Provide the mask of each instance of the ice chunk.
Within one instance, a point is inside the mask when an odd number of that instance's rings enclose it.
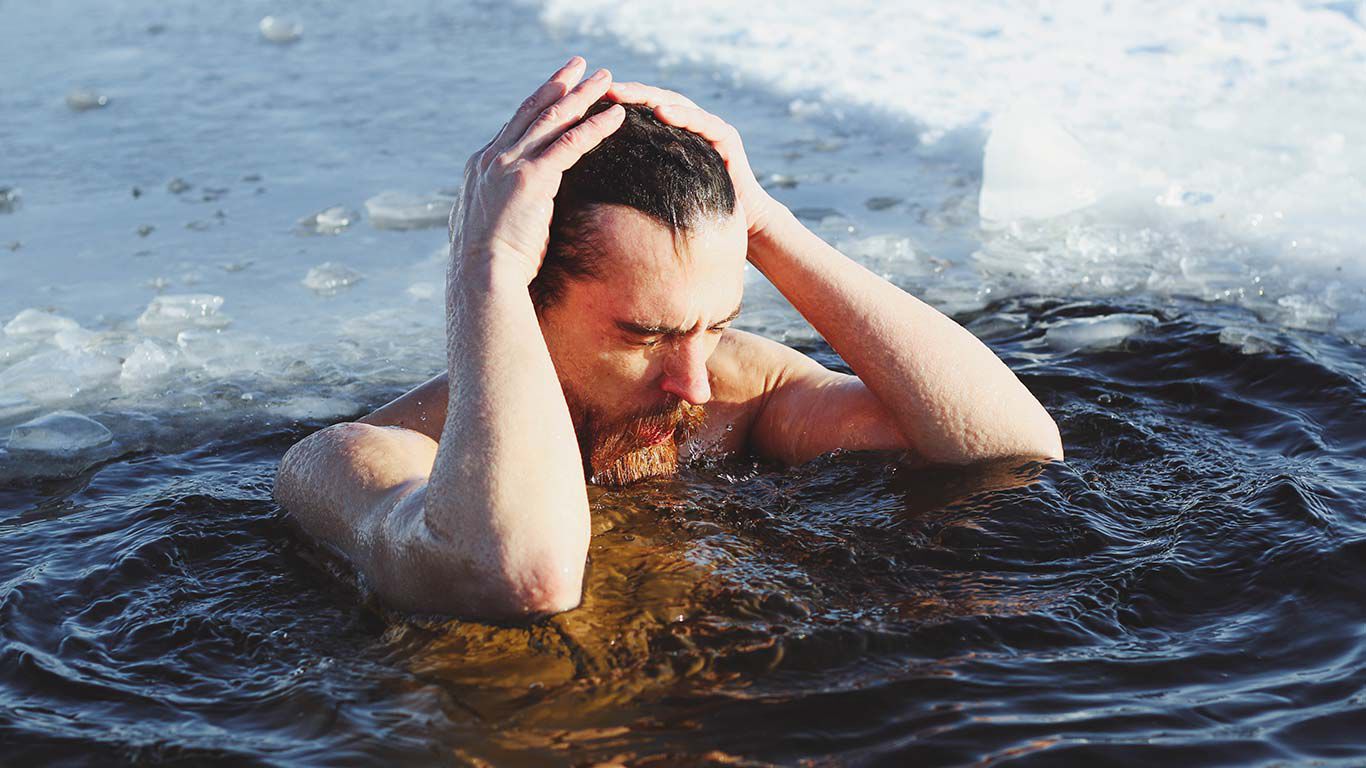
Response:
[[[446,225],[452,208],[456,201],[456,197],[440,193],[421,195],[395,191],[385,191],[365,201],[366,212],[373,226],[380,229],[404,230],[442,226]]]
[[[98,352],[49,350],[24,359],[0,372],[0,395],[21,395],[39,403],[60,401],[99,387],[118,376],[121,367],[119,359]]]
[[[70,352],[95,349],[104,335],[79,327],[60,330],[52,336],[51,343],[63,350]]]
[[[174,367],[177,353],[175,349],[153,339],[146,339],[137,345],[123,362],[119,378],[121,386],[125,389],[137,389],[163,377]]]
[[[995,120],[984,150],[983,179],[979,200],[979,216],[988,222],[1004,223],[1022,219],[1047,219],[1091,205],[1097,198],[1096,174],[1087,152],[1079,142],[1042,109],[1027,103],[1021,103],[1009,109]]]
[[[160,336],[173,336],[181,331],[193,328],[205,328],[218,329],[226,326],[231,322],[230,318],[218,313],[224,301],[223,297],[207,294],[178,294],[155,297],[137,321],[138,328],[145,334]]]
[[[105,107],[109,101],[108,97],[91,89],[83,88],[75,88],[67,93],[65,100],[68,107],[75,111],[85,111]]]
[[[344,265],[326,262],[310,269],[302,282],[304,286],[320,295],[331,296],[363,279],[363,275],[357,271]]]
[[[1219,332],[1219,341],[1224,344],[1238,349],[1243,355],[1269,354],[1277,350],[1276,343],[1265,335],[1251,329],[1236,327],[1226,327]]]
[[[301,229],[308,233],[335,235],[343,231],[359,218],[359,214],[342,206],[333,206],[313,215],[300,220],[299,225]]]
[[[261,19],[259,23],[260,33],[264,39],[272,43],[285,44],[297,41],[303,33],[303,25],[295,20],[268,15]]]
[[[48,340],[59,332],[80,329],[79,324],[74,320],[47,311],[32,308],[22,310],[4,326],[4,333],[11,338],[34,340]]]
[[[0,213],[11,213],[19,207],[21,196],[21,192],[18,188],[5,186],[0,186]]]
[[[984,314],[967,324],[967,329],[980,339],[997,339],[1009,336],[1020,332],[1028,327],[1028,317],[1022,313],[1007,313]]]
[[[179,195],[193,188],[192,184],[179,177],[175,177],[167,183],[167,191],[172,194]]]
[[[1117,346],[1131,337],[1140,336],[1158,325],[1158,320],[1150,315],[1119,313],[1105,316],[1066,319],[1053,324],[1045,334],[1045,341],[1056,350],[1068,352],[1086,349],[1100,349]]]
[[[8,450],[14,453],[39,453],[61,458],[70,457],[107,446],[113,441],[113,433],[99,422],[72,411],[60,410],[14,427],[8,439]]]

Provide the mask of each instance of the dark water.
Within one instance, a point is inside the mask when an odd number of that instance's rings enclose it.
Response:
[[[269,497],[274,468],[284,449],[319,424],[214,442],[176,455],[126,454],[73,479],[0,490],[0,758],[5,765],[142,763],[161,764],[668,764],[1052,765],[1057,764],[1366,764],[1366,513],[1366,355],[1335,337],[1264,330],[1265,352],[1222,344],[1219,329],[1256,320],[1204,305],[1118,308],[1161,316],[1158,329],[1105,351],[1057,352],[1042,339],[1051,323],[1116,308],[1031,299],[991,308],[992,342],[1059,420],[1070,457],[1064,464],[914,470],[888,454],[833,455],[786,471],[739,461],[689,468],[681,477],[595,495],[591,565],[582,607],[528,628],[414,620],[385,612],[300,538]]]

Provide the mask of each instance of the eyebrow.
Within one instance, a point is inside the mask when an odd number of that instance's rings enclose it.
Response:
[[[616,324],[618,328],[626,332],[643,336],[657,335],[662,336],[683,336],[689,333],[688,329],[659,325],[643,324],[625,320],[617,320]],[[743,306],[741,302],[727,317],[709,326],[709,329],[715,329],[736,319],[741,312]]]

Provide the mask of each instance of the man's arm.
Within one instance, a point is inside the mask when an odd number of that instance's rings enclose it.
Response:
[[[460,206],[452,213],[453,231],[447,289],[447,366],[445,417],[436,444],[428,431],[403,422],[403,408],[395,408],[393,426],[378,412],[361,424],[339,424],[308,437],[285,454],[277,479],[276,496],[306,530],[349,557],[385,599],[404,609],[504,619],[567,610],[579,602],[590,529],[582,462],[567,406],[527,291],[543,260],[554,196],[562,173],[621,124],[624,114],[620,107],[579,122],[587,108],[603,95],[611,81],[605,70],[567,92],[584,72],[577,56],[525,102],[499,134],[469,160]],[[421,420],[419,408],[406,414]]]
[[[784,364],[786,382],[771,398],[756,424],[759,438],[804,435],[797,452],[804,459],[835,448],[886,447],[886,435],[863,429],[851,435],[847,421],[892,421],[904,439],[903,445],[927,462],[960,463],[1017,455],[1062,459],[1063,450],[1055,422],[1007,366],[981,341],[948,317],[840,253],[802,225],[788,210],[778,207],[765,228],[750,239],[749,258],[855,371],[857,379],[790,361]]]
[[[750,168],[737,130],[677,93],[636,83],[615,83],[608,95],[618,101],[649,104],[661,120],[707,137],[727,164],[749,230],[749,258],[855,371],[856,378],[830,371],[790,349],[738,335],[734,337],[764,370],[762,377],[769,389],[761,399],[750,442],[762,452],[793,463],[835,449],[906,448],[927,462],[964,463],[1016,454],[1060,459],[1063,454],[1056,424],[1033,396],[987,346],[943,314],[852,261],[812,233],[760,186]]]

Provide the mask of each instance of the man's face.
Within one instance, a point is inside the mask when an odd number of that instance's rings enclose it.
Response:
[[[706,363],[741,304],[747,241],[743,214],[703,223],[686,233],[677,233],[634,209],[616,205],[598,207],[593,215],[599,250],[596,279],[568,280],[560,299],[540,313],[540,324],[566,398],[591,481],[615,486],[656,475],[671,474],[676,468],[680,446],[702,425],[703,405],[712,397]]]

